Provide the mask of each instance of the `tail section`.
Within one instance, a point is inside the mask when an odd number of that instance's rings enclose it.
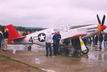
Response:
[[[7,25],[6,26],[5,25],[6,29],[8,29],[8,43],[12,43],[13,41],[14,40],[18,38],[21,38],[22,37],[21,34],[18,33],[15,28],[12,24]]]

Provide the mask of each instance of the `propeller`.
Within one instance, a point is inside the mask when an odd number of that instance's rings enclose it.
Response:
[[[100,18],[99,17],[97,13],[97,19],[99,24],[101,24]]]
[[[107,28],[106,27],[104,24],[106,16],[104,15],[103,14],[102,23],[101,22],[99,17],[97,13],[97,18],[99,25],[98,26],[98,30],[100,31],[102,31]]]
[[[102,25],[104,25],[105,20],[106,16],[104,14],[102,21]]]
[[[101,22],[98,14],[97,15],[97,19],[99,24],[104,25],[105,20],[106,16],[104,15],[102,20],[102,24]]]

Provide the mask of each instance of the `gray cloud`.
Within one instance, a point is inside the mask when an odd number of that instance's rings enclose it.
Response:
[[[73,5],[79,8],[91,9],[96,10],[107,10],[107,1],[105,0],[79,0],[77,1],[72,1]]]
[[[96,15],[97,13],[102,16],[104,14],[106,14],[106,0],[0,0],[0,24],[5,25],[3,24],[12,23],[15,25],[26,26],[37,27],[35,26],[44,27],[51,27],[55,26],[56,27],[62,25],[67,25],[65,24],[73,25],[93,23],[97,23],[96,20]]]

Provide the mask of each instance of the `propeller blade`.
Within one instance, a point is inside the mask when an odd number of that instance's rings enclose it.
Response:
[[[97,19],[99,24],[101,24],[101,22],[97,13]]]
[[[104,25],[105,19],[106,16],[104,14],[102,21],[102,25]]]

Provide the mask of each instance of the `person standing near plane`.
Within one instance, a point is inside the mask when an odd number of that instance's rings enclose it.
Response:
[[[31,42],[31,43],[28,47],[28,51],[31,51],[33,43],[33,39],[34,38],[30,37],[29,42]]]
[[[79,56],[81,51],[81,49],[80,40],[78,36],[77,37],[73,37],[72,40],[72,45],[74,49],[73,56],[76,57],[74,56]]]
[[[9,38],[8,37],[8,29],[5,29],[3,33],[5,39]]]
[[[99,46],[99,50],[103,49],[102,48],[102,46],[103,36],[102,32],[99,32],[98,35]]]
[[[97,46],[98,40],[98,35],[95,35],[94,38],[94,45]]]
[[[52,56],[52,34],[49,33],[49,35],[46,35],[46,56]]]
[[[59,51],[58,53],[59,48],[59,44],[61,39],[61,36],[59,32],[55,32],[55,33],[52,39],[53,39],[53,47],[54,55],[58,55]]]
[[[104,36],[104,47],[107,48],[107,33],[105,33]]]
[[[8,38],[8,34],[9,36],[8,31],[8,30],[9,29],[5,28],[3,33],[4,39],[4,44],[5,48],[4,46],[5,50],[7,48]]]
[[[3,38],[3,34],[1,30],[0,32],[0,49],[3,49],[1,48],[2,46]]]

